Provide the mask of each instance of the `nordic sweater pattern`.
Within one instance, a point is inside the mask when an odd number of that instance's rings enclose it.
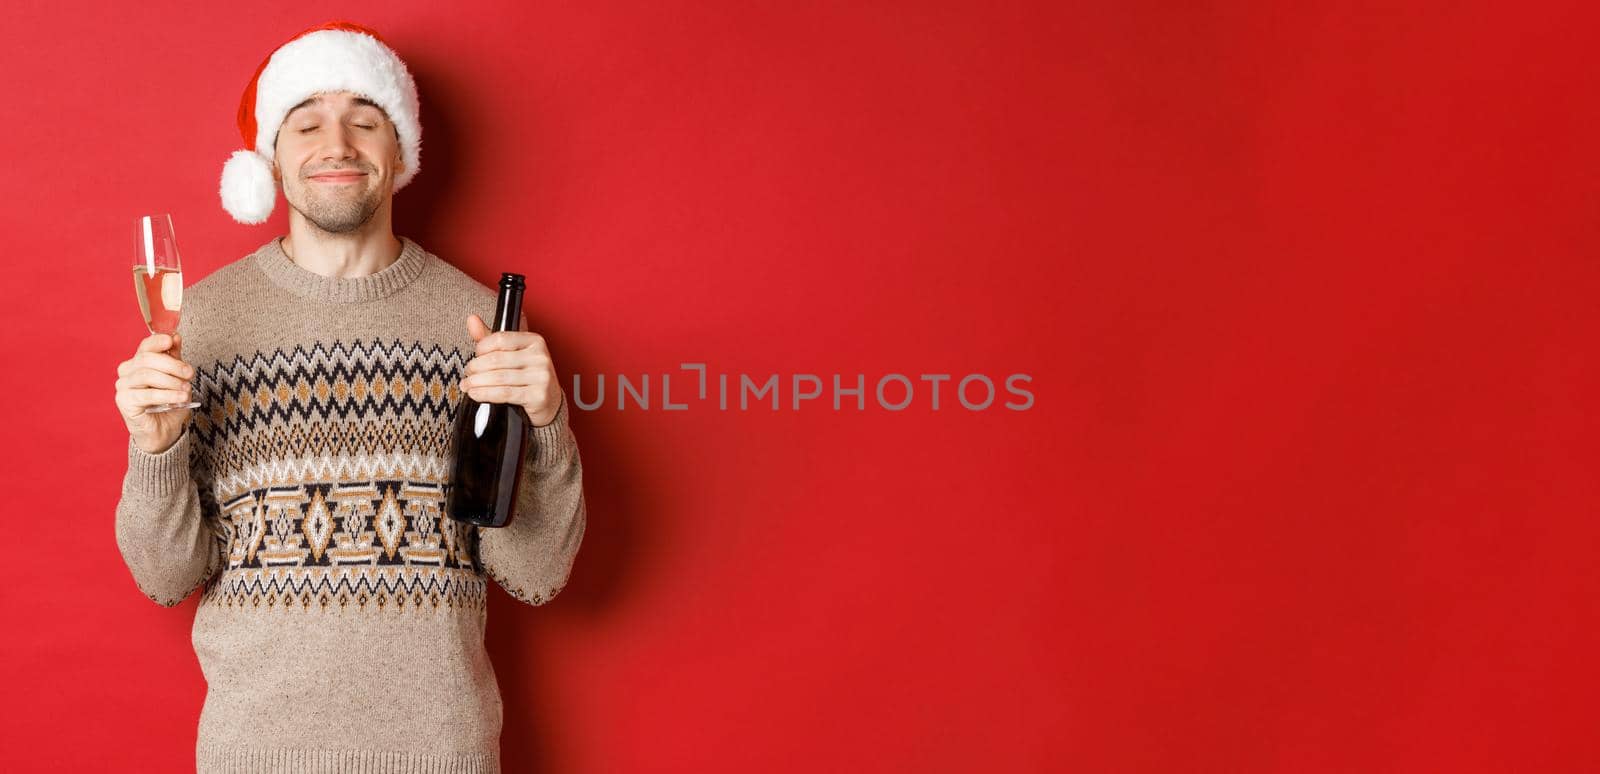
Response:
[[[502,700],[483,643],[489,577],[521,601],[537,606],[551,600],[567,583],[586,524],[580,460],[564,403],[551,423],[534,431],[511,526],[492,530],[460,524],[444,515],[452,422],[462,397],[457,385],[474,346],[463,325],[468,312],[492,320],[496,293],[403,237],[400,259],[376,274],[358,278],[325,278],[293,264],[276,239],[187,288],[180,328],[199,406],[176,444],[159,454],[147,454],[129,442],[129,464],[116,514],[116,541],[139,589],[157,603],[171,607],[201,588],[192,640],[208,685],[196,750],[199,771],[498,771]]]
[[[466,363],[458,352],[382,340],[345,342],[337,340],[220,363],[201,375],[204,393],[217,396],[195,426],[221,513],[218,540],[227,571],[206,593],[225,604],[327,606],[406,604],[482,605],[484,585],[472,542],[477,530],[441,517],[448,472],[443,457],[432,452],[448,446],[453,407],[460,402],[450,384]]]

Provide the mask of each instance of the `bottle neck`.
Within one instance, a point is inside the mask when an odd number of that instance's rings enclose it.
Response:
[[[523,291],[521,287],[502,285],[499,290],[493,330],[497,332],[502,331],[517,330],[521,313]]]

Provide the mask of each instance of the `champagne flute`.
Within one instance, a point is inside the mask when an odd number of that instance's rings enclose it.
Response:
[[[170,214],[153,214],[139,217],[136,226],[136,260],[133,266],[134,283],[141,311],[150,333],[177,334],[183,289],[181,264]],[[151,414],[181,408],[193,408],[202,405],[197,401],[151,406],[145,410]]]

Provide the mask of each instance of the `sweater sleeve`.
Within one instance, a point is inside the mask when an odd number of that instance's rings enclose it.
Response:
[[[169,607],[177,605],[208,580],[222,562],[221,548],[207,515],[216,513],[208,498],[202,498],[193,467],[193,431],[187,426],[173,446],[158,454],[145,453],[129,438],[127,470],[115,515],[115,532],[118,548],[139,589],[155,603]]]
[[[555,418],[548,425],[533,428],[530,450],[523,465],[511,524],[501,528],[478,528],[480,557],[487,573],[514,598],[531,605],[541,605],[553,599],[567,583],[587,523],[582,485],[581,464],[576,441],[568,422],[567,403],[564,396]]]

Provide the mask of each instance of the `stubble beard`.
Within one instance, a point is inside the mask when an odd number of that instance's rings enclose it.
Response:
[[[348,233],[357,230],[369,222],[381,204],[381,199],[373,189],[365,188],[358,194],[337,191],[317,192],[315,183],[303,182],[300,191],[304,203],[303,207],[290,201],[291,206],[316,227],[328,233]]]

